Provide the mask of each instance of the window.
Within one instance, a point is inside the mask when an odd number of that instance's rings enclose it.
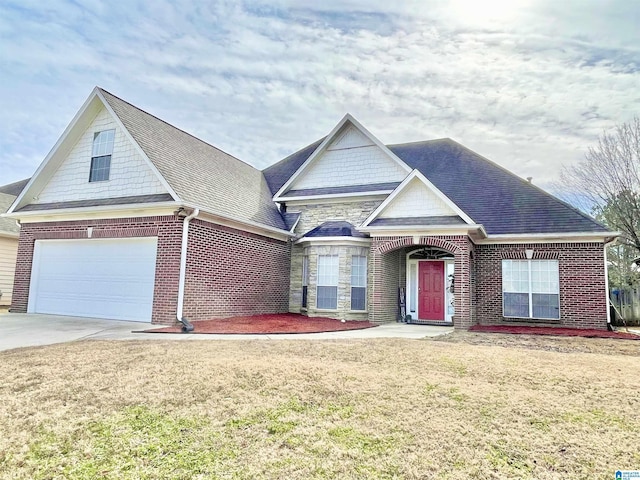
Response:
[[[559,269],[557,260],[502,260],[503,293],[503,316],[510,317],[548,319],[559,319]]]
[[[308,289],[309,271],[309,260],[308,256],[303,256],[302,271],[302,308],[307,308]]]
[[[115,130],[106,130],[104,131],[94,133],[90,171],[89,182],[96,182],[109,180],[110,166],[115,134]]]
[[[366,310],[366,293],[367,271],[367,258],[364,256],[352,256],[351,283],[351,310]]]
[[[338,255],[319,255],[317,267],[317,292],[316,305],[318,309],[337,309],[337,296],[339,269]]]

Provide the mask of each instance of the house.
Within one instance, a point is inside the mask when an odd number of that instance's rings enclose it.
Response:
[[[6,215],[22,222],[12,310],[171,323],[184,317],[195,320],[231,315],[288,311],[344,319],[366,319],[378,323],[396,321],[448,324],[465,329],[475,324],[533,324],[605,329],[607,325],[607,279],[605,246],[617,236],[592,219],[449,138],[387,146],[350,115],[346,115],[327,136],[260,171],[99,88],[95,89]]]

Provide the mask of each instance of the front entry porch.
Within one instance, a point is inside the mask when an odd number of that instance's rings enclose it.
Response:
[[[373,237],[370,256],[372,286],[369,301],[370,307],[369,320],[376,323],[399,321],[410,323],[453,325],[458,328],[468,328],[474,324],[472,300],[473,281],[471,264],[473,253],[473,244],[468,236],[415,236],[398,237]]]
[[[401,288],[400,296],[404,291],[405,297],[400,299],[401,303],[405,305],[405,311],[402,319],[408,323],[421,323],[452,324],[455,311],[455,298],[454,294],[455,276],[455,262],[454,255],[444,250],[432,247],[424,247],[407,251],[405,261],[405,286]]]

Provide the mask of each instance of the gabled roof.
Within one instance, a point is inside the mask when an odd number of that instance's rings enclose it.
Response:
[[[213,213],[217,213],[242,220],[248,220],[281,229],[286,229],[283,219],[271,199],[271,193],[262,172],[240,160],[138,108],[100,88],[99,91],[130,134],[182,201],[192,203]]]
[[[276,201],[290,189],[294,187],[304,176],[307,171],[313,168],[314,163],[321,158],[326,151],[329,150],[334,141],[338,141],[348,130],[355,132],[357,136],[369,142],[367,146],[374,147],[378,153],[396,169],[400,175],[408,174],[412,169],[400,159],[383,144],[360,123],[354,117],[347,113],[333,129],[309,155],[302,162],[296,170],[292,172],[285,182],[273,196]],[[293,157],[299,160],[302,155],[294,154]],[[352,183],[348,183],[345,185],[352,185]]]
[[[489,235],[520,234],[570,233],[583,232],[606,233],[608,229],[593,219],[532,184],[451,139],[447,138],[413,143],[389,145],[388,149],[412,168],[416,169],[478,224],[482,224]],[[312,152],[306,147],[263,171],[275,195],[286,181],[287,171],[291,176]],[[276,178],[270,169],[276,166],[278,174]]]
[[[28,202],[21,197],[30,198],[26,191],[41,190],[63,161],[70,148],[86,129],[89,122],[103,107],[107,109],[129,137],[149,166],[167,190],[171,200],[190,204],[212,214],[251,224],[258,224],[282,230],[286,228],[283,218],[271,198],[271,193],[262,172],[232,156],[201,140],[138,108],[101,88],[96,87],[29,183],[21,196],[13,207],[14,211],[23,210]],[[147,201],[161,201],[168,196],[157,195]],[[43,209],[40,207],[28,207],[32,209]]]
[[[372,222],[383,214],[387,208],[389,208],[396,199],[402,195],[413,182],[417,182],[416,185],[425,190],[433,197],[440,201],[444,209],[463,219],[466,224],[473,225],[475,222],[451,200],[438,189],[423,175],[415,168],[405,179],[370,215],[363,223],[362,226],[369,226]],[[442,216],[441,212],[438,216]]]

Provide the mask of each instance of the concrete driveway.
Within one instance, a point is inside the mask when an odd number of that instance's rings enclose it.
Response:
[[[190,334],[141,333],[132,332],[153,327],[146,323],[38,314],[0,313],[0,351],[24,347],[38,346],[82,340],[164,340],[177,341],[200,340],[265,340],[288,339],[352,339],[375,338],[402,338],[417,339],[442,335],[453,331],[452,327],[413,325],[393,323],[367,329],[346,331],[306,334],[246,335]]]

